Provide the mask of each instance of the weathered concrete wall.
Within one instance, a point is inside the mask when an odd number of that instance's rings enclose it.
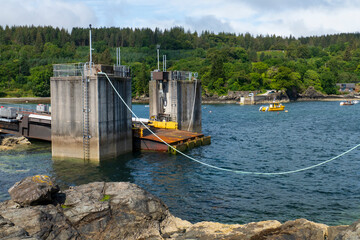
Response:
[[[56,158],[64,158],[68,157],[79,158],[83,158],[84,155],[83,150],[83,104],[82,95],[83,90],[81,77],[53,77],[51,80],[51,92],[52,114],[52,126],[51,130],[52,134],[52,155]],[[96,88],[95,81],[92,79],[89,83],[89,97],[90,103],[94,103],[96,101],[91,101],[93,97]],[[97,134],[94,130],[96,130],[95,121],[90,122],[90,129],[92,129],[92,137],[91,141],[94,141]],[[98,145],[93,143],[91,145],[91,155],[95,157],[94,154],[98,152]],[[95,112],[90,112],[90,118],[94,119],[96,117]],[[94,109],[94,105],[89,107]]]
[[[131,113],[124,105],[110,85],[105,76],[98,79],[98,122],[100,153],[101,158],[109,158],[118,156],[124,153],[131,152],[132,150],[132,122]],[[112,82],[114,86],[130,107],[131,109],[131,81],[127,78],[111,78]]]
[[[202,118],[201,103],[201,83],[198,79],[197,81],[193,80],[182,80],[177,82],[178,116],[179,129],[194,132],[202,132],[202,124],[201,126],[202,121],[201,116]]]
[[[160,109],[159,106],[158,85],[158,81],[154,80],[151,80],[149,83],[149,116],[156,116]]]
[[[178,122],[178,90],[177,86],[178,82],[176,81],[169,81],[168,88],[169,89],[168,91],[169,93],[167,99],[168,104],[167,109],[170,113],[171,117],[173,121]]]
[[[120,100],[104,76],[96,74],[90,78],[89,87],[89,126],[91,139],[90,140],[90,160],[100,161],[102,159],[113,157],[132,151],[132,143],[131,114]],[[51,82],[52,124],[52,153],[54,158],[84,158],[83,143],[83,89],[81,77],[52,77]],[[131,79],[115,77],[111,76],[110,78],[116,88],[127,103],[131,106]]]

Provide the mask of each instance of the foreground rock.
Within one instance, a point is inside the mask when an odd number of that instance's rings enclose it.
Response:
[[[4,135],[6,136],[0,136],[0,150],[9,150],[15,148],[16,146],[23,145],[29,145],[31,144],[29,140],[28,139],[24,137],[20,137],[10,136]]]
[[[12,187],[8,191],[10,195],[12,200],[17,203],[21,206],[26,206],[33,205],[44,204],[52,202],[52,195],[59,191],[59,187],[53,183],[49,176],[43,175],[35,175],[37,176],[28,177],[18,182]]]
[[[24,238],[28,236],[27,232],[22,228],[18,226],[16,226],[11,222],[9,220],[5,219],[1,216],[0,217],[0,239],[14,239],[18,238],[19,239]]]
[[[230,225],[211,222],[202,222],[194,224],[176,217],[171,214],[166,206],[161,200],[134,184],[122,182],[96,182],[71,188],[63,192],[57,192],[56,187],[48,189],[49,194],[45,201],[32,201],[29,205],[18,201],[18,197],[0,204],[0,239],[144,239],[170,239],[174,240],[197,239],[201,240],[214,239],[246,239],[250,240],[261,239],[329,239],[360,239],[360,222],[347,226],[330,227],[326,225],[312,222],[304,219],[300,219],[282,224],[275,220],[251,223],[243,225],[235,224]],[[21,183],[32,181],[36,182],[27,189],[23,190],[28,194],[32,191],[39,192],[33,186],[44,187],[35,180],[40,178],[29,177]],[[20,190],[18,182],[9,192]],[[56,186],[52,181],[50,186]]]

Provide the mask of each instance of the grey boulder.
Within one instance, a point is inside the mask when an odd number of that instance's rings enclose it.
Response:
[[[15,183],[15,185],[8,190],[9,193],[12,200],[22,206],[32,206],[36,205],[49,203],[53,200],[52,196],[59,191],[59,188],[53,181],[49,176],[43,175],[38,175],[34,176],[31,176],[24,179],[19,182]]]

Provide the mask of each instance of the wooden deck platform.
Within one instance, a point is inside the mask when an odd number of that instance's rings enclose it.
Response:
[[[137,150],[160,151],[165,152],[170,152],[176,155],[176,151],[166,145],[163,141],[170,145],[176,149],[180,151],[184,151],[195,147],[203,145],[207,145],[211,143],[211,136],[204,136],[204,134],[172,129],[167,129],[151,128],[151,130],[163,140],[162,141],[151,133],[150,131],[143,127],[133,127],[134,145],[134,149]]]
[[[151,127],[151,130],[163,140],[173,147],[168,147],[165,143],[155,136],[147,129],[140,125],[133,127],[133,149],[136,151],[156,151],[169,152],[175,154],[177,153],[173,148],[182,151],[203,145],[207,145],[211,143],[211,136],[204,136],[204,134],[185,131],[174,129],[167,129]],[[23,111],[19,114],[23,115],[20,119],[8,119],[0,118],[0,133],[11,134],[24,137],[37,139],[51,141],[51,114],[36,113]]]

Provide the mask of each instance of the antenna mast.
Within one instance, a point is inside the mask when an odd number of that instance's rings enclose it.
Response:
[[[90,23],[89,28],[89,37],[90,53],[90,60],[89,64],[90,70],[90,74],[92,74],[92,36],[91,34],[92,26]]]
[[[160,67],[159,58],[159,54],[160,44],[158,44],[157,47],[157,55],[158,65],[158,69],[157,67],[158,71],[160,71]]]
[[[163,72],[166,72],[166,55],[163,55]]]
[[[119,66],[121,65],[121,53],[120,48],[119,46],[116,50],[116,54],[117,56],[116,63],[117,61],[116,65]]]

